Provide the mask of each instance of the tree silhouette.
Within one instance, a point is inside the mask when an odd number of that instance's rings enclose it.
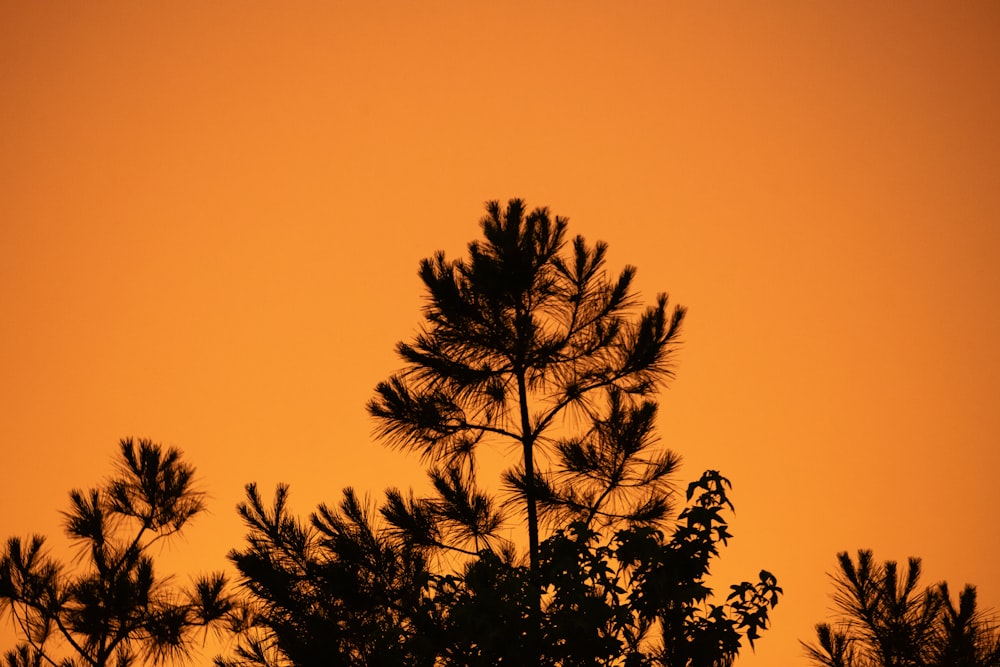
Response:
[[[846,551],[837,555],[839,570],[833,577],[835,588],[834,601],[841,618],[836,626],[821,622],[816,627],[817,643],[803,645],[813,664],[834,667],[1000,667],[1000,637],[994,624],[976,610],[976,588],[968,584],[959,595],[958,607],[954,607],[946,582],[922,589],[918,587],[921,570],[921,559],[909,558],[905,573],[901,573],[895,561],[878,563],[870,550],[859,550],[856,563]]]
[[[321,505],[307,525],[292,517],[287,503],[288,487],[278,486],[272,505],[268,508],[253,484],[247,486],[247,499],[238,510],[249,530],[246,547],[230,554],[252,599],[245,613],[245,630],[233,658],[216,660],[221,666],[241,664],[319,666],[360,665],[429,665],[425,657],[434,654],[422,647],[415,628],[427,607],[423,592],[429,577],[423,551],[401,540],[391,531],[375,526],[373,508],[347,489],[338,508]]]
[[[122,439],[115,474],[100,488],[70,492],[71,507],[64,515],[66,533],[79,548],[79,567],[69,567],[46,554],[44,537],[9,538],[0,560],[0,602],[3,610],[11,614],[20,643],[4,657],[8,667],[34,667],[44,664],[63,667],[116,665],[122,667],[141,661],[164,663],[188,655],[195,630],[218,626],[230,611],[231,603],[225,592],[226,581],[220,573],[198,578],[189,589],[174,586],[157,575],[150,552],[153,545],[175,534],[204,509],[203,494],[193,487],[194,469],[183,460],[178,449],[165,449],[147,440]]]
[[[287,505],[287,487],[279,487],[269,507],[252,484],[240,511],[249,529],[246,546],[230,555],[252,597],[245,629],[233,657],[217,660],[218,666],[345,666],[468,667],[480,665],[716,667],[733,664],[745,638],[752,647],[768,624],[768,614],[782,592],[773,574],[761,570],[758,581],[731,585],[724,604],[709,603],[713,593],[707,580],[712,561],[730,536],[723,512],[730,507],[727,479],[710,470],[688,488],[688,502],[670,536],[649,526],[629,526],[604,535],[578,520],[541,541],[537,571],[516,563],[512,553],[484,548],[457,572],[439,572],[430,566],[435,550],[415,543],[389,520],[393,501],[388,497],[378,510],[347,488],[338,507],[321,506],[306,524],[295,519]]]
[[[396,346],[405,368],[378,386],[368,406],[378,433],[389,445],[417,451],[429,462],[430,496],[389,488],[381,504],[363,501],[349,488],[337,508],[321,505],[307,523],[296,519],[287,507],[287,487],[280,485],[269,507],[252,484],[239,510],[248,529],[246,545],[230,554],[252,599],[236,655],[219,665],[530,665],[568,667],[574,665],[704,667],[732,664],[745,638],[753,647],[781,593],[773,574],[762,570],[757,581],[731,585],[727,600],[717,605],[707,581],[710,563],[728,539],[729,481],[713,470],[688,486],[685,507],[676,515],[672,482],[680,458],[656,443],[654,393],[672,374],[671,362],[685,310],[668,308],[666,295],[639,312],[631,266],[610,280],[605,273],[607,245],[565,240],[567,221],[514,199],[504,208],[491,201],[481,222],[484,239],[469,245],[469,258],[449,261],[441,252],[419,264],[427,294],[423,325],[413,341]],[[478,485],[477,451],[515,445],[517,460],[501,475],[506,497]],[[527,558],[507,533],[526,527]]]
[[[731,665],[745,636],[752,647],[768,623],[768,610],[776,605],[781,591],[773,575],[763,570],[757,582],[733,585],[724,605],[706,603],[713,590],[706,584],[711,562],[730,535],[721,511],[730,504],[727,496],[728,480],[711,470],[689,486],[689,503],[670,539],[657,529],[639,526],[620,528],[609,539],[580,521],[556,531],[541,543],[538,573],[534,574],[486,550],[458,576],[431,577],[432,596],[443,615],[444,633],[449,639],[442,651],[449,665],[653,665],[686,667]],[[539,588],[545,592],[540,619],[533,614]],[[530,641],[536,634],[541,638],[536,646]]]
[[[539,207],[528,213],[522,200],[512,199],[504,209],[497,201],[489,202],[481,224],[484,240],[469,244],[469,258],[448,261],[442,252],[421,262],[419,274],[427,290],[424,326],[413,341],[396,346],[406,368],[379,385],[367,408],[377,423],[377,434],[389,444],[418,451],[437,464],[431,474],[438,497],[433,515],[447,519],[454,536],[475,541],[495,536],[503,517],[474,490],[474,450],[489,439],[518,443],[521,461],[505,472],[505,483],[525,508],[530,569],[537,570],[539,554],[539,507],[588,521],[624,519],[652,525],[666,517],[669,510],[667,477],[675,470],[679,459],[667,450],[649,456],[656,405],[647,399],[671,373],[670,362],[685,311],[677,306],[669,313],[665,294],[636,318],[632,313],[637,300],[632,285],[635,269],[627,266],[613,281],[605,273],[606,243],[589,246],[580,236],[565,250],[567,220]],[[568,413],[591,424],[586,432],[566,436]],[[555,459],[550,471],[539,470],[538,451],[543,449]]]

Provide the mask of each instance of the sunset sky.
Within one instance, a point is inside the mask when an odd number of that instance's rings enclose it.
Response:
[[[413,334],[420,320],[419,260],[439,249],[457,257],[478,234],[484,200],[520,197],[570,218],[570,233],[609,243],[611,269],[635,264],[644,301],[663,291],[690,309],[675,379],[662,396],[659,436],[685,458],[679,487],[713,467],[734,481],[734,539],[717,564],[719,589],[769,568],[786,592],[755,655],[746,650],[739,666],[806,665],[798,644],[831,607],[829,578],[838,551],[872,547],[879,558],[923,557],[926,582],[977,583],[982,606],[1000,608],[1000,407],[1000,4],[970,2],[19,2],[0,0],[0,537],[46,532],[57,554],[66,550],[59,522],[70,488],[94,486],[107,474],[119,438],[132,435],[180,447],[198,469],[210,508],[163,559],[177,572],[218,570],[244,533],[234,509],[247,482],[291,484],[293,505],[302,516],[349,484],[376,497],[386,486],[422,483],[420,461],[375,443],[364,407],[376,383],[399,367],[392,346]]]

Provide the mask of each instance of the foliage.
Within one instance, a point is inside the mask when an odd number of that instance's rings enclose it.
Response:
[[[347,488],[338,509],[321,506],[306,526],[294,518],[287,505],[287,487],[279,487],[269,509],[252,484],[240,511],[249,529],[246,548],[231,555],[254,598],[253,619],[233,659],[217,661],[221,665],[363,665],[440,666],[511,665],[704,666],[732,664],[745,638],[752,647],[768,624],[768,614],[782,592],[773,575],[762,570],[758,581],[733,585],[724,604],[710,603],[713,591],[707,584],[711,561],[730,537],[723,512],[729,506],[727,479],[711,470],[688,488],[689,503],[670,536],[648,526],[625,526],[607,536],[578,521],[554,533],[541,543],[538,572],[515,562],[512,554],[485,548],[457,573],[436,573],[429,565],[430,549],[415,545],[385,518],[392,513],[388,498],[377,513]],[[541,591],[541,609],[535,611]]]
[[[726,520],[728,480],[711,470],[688,487],[687,506],[676,516],[672,480],[680,457],[657,444],[655,391],[673,374],[672,363],[685,310],[669,307],[665,294],[641,312],[632,284],[636,269],[628,266],[612,280],[605,272],[607,245],[565,240],[567,221],[541,208],[528,212],[519,199],[504,206],[490,201],[481,224],[484,238],[469,245],[467,258],[448,261],[441,252],[419,265],[427,296],[422,327],[412,341],[396,346],[405,368],[377,386],[368,408],[376,423],[376,434],[390,445],[419,452],[429,464],[430,495],[423,497],[391,487],[377,509],[348,488],[338,509],[321,506],[308,523],[296,520],[287,509],[287,487],[279,487],[269,509],[252,484],[240,512],[248,529],[247,546],[230,554],[253,598],[246,632],[234,658],[219,664],[312,665],[668,665],[672,667],[730,665],[745,639],[753,646],[781,592],[773,575],[762,571],[758,582],[734,585],[725,603],[715,604],[707,580],[710,562],[730,537]],[[517,453],[502,477],[500,495],[480,486],[477,455],[484,446]]]
[[[768,612],[777,602],[781,590],[772,574],[762,570],[758,583],[743,582],[733,586],[725,605],[708,603],[712,590],[707,584],[710,560],[718,554],[717,545],[729,536],[720,512],[728,502],[725,490],[727,480],[711,470],[690,487],[695,502],[685,509],[669,540],[657,528],[634,526],[620,528],[607,539],[581,521],[556,532],[542,543],[539,580],[543,596],[537,658],[531,639],[536,632],[532,613],[536,592],[530,572],[523,567],[513,567],[488,552],[469,564],[462,577],[437,577],[431,582],[436,598],[447,612],[444,619],[445,634],[452,639],[445,652],[448,665],[536,664],[545,665],[729,665],[741,646],[741,628],[751,646],[768,623]]]
[[[976,588],[968,584],[959,595],[958,607],[954,606],[946,582],[922,589],[918,587],[921,570],[921,559],[910,558],[902,577],[896,561],[878,563],[870,550],[859,550],[856,563],[846,551],[838,554],[839,570],[833,578],[835,586],[834,600],[841,618],[836,626],[824,622],[816,626],[817,643],[803,645],[814,664],[832,667],[908,667],[912,665],[931,667],[1000,667],[1000,636],[994,623],[976,610]]]
[[[79,546],[79,567],[69,567],[46,554],[44,537],[9,538],[0,560],[0,604],[12,617],[20,643],[4,657],[9,667],[90,665],[96,667],[113,664],[122,667],[141,661],[163,663],[188,655],[195,630],[220,624],[232,606],[225,592],[225,578],[219,573],[197,579],[190,588],[175,587],[156,573],[151,553],[153,545],[178,533],[190,520],[204,509],[203,496],[193,485],[194,469],[182,459],[179,451],[146,441],[121,440],[116,472],[101,488],[70,492],[71,507],[65,514],[65,533]]]
[[[247,630],[234,658],[219,664],[369,665],[421,665],[413,624],[417,619],[414,612],[425,604],[421,594],[429,577],[422,551],[397,538],[393,531],[376,529],[370,505],[362,503],[351,488],[346,490],[339,508],[320,507],[306,526],[291,515],[287,503],[288,487],[278,486],[272,506],[267,508],[254,485],[247,486],[247,501],[238,508],[249,530],[246,549],[232,552],[230,557],[243,577],[244,586],[252,594],[254,603],[247,610]]]

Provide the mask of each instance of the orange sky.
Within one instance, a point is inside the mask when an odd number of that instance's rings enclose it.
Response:
[[[681,483],[717,467],[734,481],[734,540],[719,562],[720,586],[771,568],[787,592],[756,655],[739,660],[745,666],[805,664],[798,643],[827,612],[835,552],[867,547],[883,558],[923,557],[927,582],[978,583],[982,605],[1000,607],[998,570],[1000,322],[1000,11],[994,3],[595,3],[357,2],[0,3],[0,537],[39,530],[62,546],[58,515],[72,486],[92,486],[104,476],[119,437],[142,436],[181,447],[198,468],[213,512],[194,525],[167,560],[181,568],[215,570],[244,534],[233,509],[246,482],[288,482],[301,515],[349,484],[371,492],[420,481],[420,462],[372,443],[364,405],[376,383],[397,367],[392,345],[412,334],[419,320],[418,261],[439,248],[456,255],[477,235],[483,200],[518,196],[571,218],[570,232],[609,242],[611,265],[635,264],[646,300],[663,290],[690,309],[677,378],[663,397],[660,435],[686,461]]]

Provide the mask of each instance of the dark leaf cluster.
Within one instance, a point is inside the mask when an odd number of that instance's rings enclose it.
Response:
[[[306,528],[292,517],[286,506],[287,489],[279,486],[271,509],[265,508],[254,486],[241,510],[249,530],[247,547],[231,554],[256,602],[254,617],[235,656],[219,665],[470,666],[482,665],[605,666],[699,666],[732,664],[745,640],[751,647],[765,628],[782,591],[773,575],[763,570],[757,581],[734,584],[726,600],[716,601],[706,579],[725,528],[724,509],[731,506],[726,491],[729,482],[712,470],[696,482],[688,509],[714,510],[677,523],[671,535],[649,526],[624,526],[610,532],[597,530],[580,521],[556,530],[540,545],[538,570],[534,572],[507,550],[482,549],[451,574],[431,566],[443,548],[410,542],[411,531],[398,530],[391,496],[376,512],[347,489],[338,509],[320,507]]]

